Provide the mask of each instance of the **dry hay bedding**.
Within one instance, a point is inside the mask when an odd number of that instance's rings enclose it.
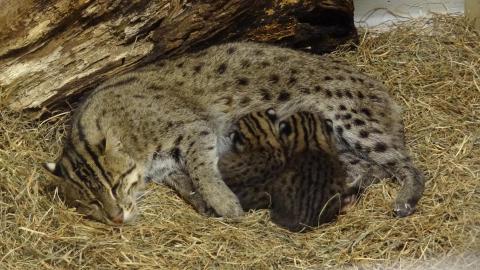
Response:
[[[226,268],[323,268],[354,265],[394,265],[401,261],[417,263],[447,255],[466,254],[480,255],[480,71],[479,35],[468,28],[461,17],[436,17],[425,30],[419,31],[419,23],[402,26],[380,35],[364,34],[357,52],[338,51],[333,55],[384,81],[397,101],[405,108],[404,116],[409,146],[415,161],[425,173],[428,180],[425,194],[415,215],[400,220],[391,216],[391,203],[399,186],[386,181],[373,186],[349,213],[340,217],[338,221],[306,234],[290,233],[272,224],[266,211],[253,212],[237,222],[201,217],[166,187],[151,184],[141,204],[142,217],[134,226],[112,227],[86,220],[71,209],[67,209],[56,197],[53,203],[50,193],[46,191],[47,177],[39,165],[40,161],[51,160],[59,151],[68,113],[59,114],[41,123],[29,121],[4,109],[1,113],[0,130],[0,269],[21,269],[40,266],[44,268]]]

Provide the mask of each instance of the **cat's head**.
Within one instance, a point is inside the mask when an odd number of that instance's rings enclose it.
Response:
[[[134,161],[122,151],[122,146],[119,141],[112,139],[107,139],[97,146],[93,147],[85,143],[66,143],[63,153],[57,161],[52,163],[44,163],[43,167],[52,175],[66,204],[71,207],[75,207],[79,212],[95,220],[112,225],[132,222],[138,212],[136,204],[137,195],[144,185],[143,177]]]

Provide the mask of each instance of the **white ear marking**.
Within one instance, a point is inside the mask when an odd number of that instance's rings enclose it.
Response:
[[[44,163],[44,167],[48,170],[53,173],[55,170],[57,165],[56,163],[48,162],[49,163]]]
[[[276,111],[272,108],[271,108],[267,110],[266,113],[272,116],[276,115]]]

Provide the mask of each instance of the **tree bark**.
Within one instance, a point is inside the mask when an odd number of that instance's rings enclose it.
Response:
[[[1,7],[0,12],[0,105],[15,110],[46,110],[75,99],[84,92],[90,90],[104,80],[117,74],[158,59],[177,55],[221,42],[243,40],[272,43],[319,53],[329,52],[341,44],[358,39],[353,22],[353,1],[331,0],[264,0],[99,0],[0,0]]]

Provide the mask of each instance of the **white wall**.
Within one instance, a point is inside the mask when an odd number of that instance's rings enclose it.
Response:
[[[435,13],[445,14],[450,13],[464,13],[464,0],[429,0],[425,1],[413,0],[354,0],[355,11],[355,15],[354,19],[357,26],[383,28],[388,27],[389,24],[403,21],[414,18],[427,17]]]

